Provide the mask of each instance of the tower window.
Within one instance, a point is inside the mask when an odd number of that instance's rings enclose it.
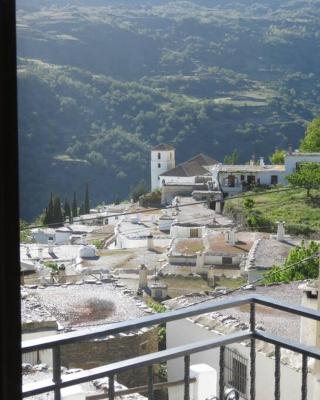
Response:
[[[158,164],[158,168],[161,168],[161,164],[159,162]]]
[[[158,153],[158,159],[161,159],[161,153]]]

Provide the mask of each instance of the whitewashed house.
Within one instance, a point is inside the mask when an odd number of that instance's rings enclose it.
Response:
[[[212,178],[213,184],[220,188],[223,193],[230,195],[240,193],[257,184],[269,186],[273,186],[279,184],[284,185],[288,185],[287,176],[295,172],[300,164],[308,162],[316,162],[320,163],[320,153],[305,153],[297,151],[293,152],[290,149],[285,156],[285,160],[284,164],[278,165],[266,165],[262,156],[260,159],[259,164],[255,164],[252,160],[249,165],[236,165],[216,164],[212,169]]]
[[[55,229],[51,228],[35,228],[30,231],[35,242],[42,244],[47,244],[49,240],[51,240],[55,241],[56,237],[56,234]]]
[[[248,312],[246,308],[237,308],[219,311],[167,323],[166,328],[167,345],[168,349],[178,346],[210,339],[248,328]],[[257,315],[257,328],[310,345],[316,346],[315,330],[315,322],[300,320],[300,317],[268,309],[261,309]],[[225,382],[239,391],[242,399],[246,400],[250,398],[249,390],[250,378],[250,347],[248,341],[227,346],[225,350]],[[260,400],[274,399],[274,346],[263,342],[257,342],[256,363],[256,398]],[[302,356],[282,348],[281,353],[281,399],[299,400],[301,396],[301,378]],[[303,286],[299,287],[300,283],[292,283],[275,286],[256,288],[256,293],[272,297],[281,301],[292,304],[302,304],[309,307],[316,308],[317,296],[310,296],[316,289]],[[219,371],[219,349],[214,349],[191,355],[190,365],[204,363]],[[163,302],[170,309],[177,309],[205,301],[206,295],[197,294],[184,296]],[[313,360],[309,360],[308,387],[307,400],[313,400],[318,399],[317,395],[320,382],[317,378],[317,371],[314,367]],[[175,381],[183,378],[184,369],[183,358],[168,361],[168,381]],[[179,398],[176,388],[169,388],[169,400],[175,400]],[[231,294],[227,297],[235,297],[242,294]],[[208,297],[208,301],[214,301]]]

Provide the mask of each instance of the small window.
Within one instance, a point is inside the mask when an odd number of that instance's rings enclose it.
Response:
[[[250,184],[255,184],[255,177],[254,175],[251,175],[247,176],[247,182],[250,186]]]
[[[240,180],[241,178],[241,182],[245,180],[245,175],[241,175]]]
[[[161,159],[161,153],[158,153],[158,159]]]
[[[228,187],[235,187],[236,181],[236,177],[233,175],[229,175],[227,179],[228,179]]]
[[[232,257],[222,257],[222,264],[225,265],[232,265]]]
[[[237,352],[229,348],[225,348],[225,373],[226,383],[240,392],[242,398],[247,400],[247,369],[248,361]]]
[[[158,164],[158,168],[161,168],[161,164],[159,162]]]
[[[276,185],[278,182],[278,176],[276,175],[272,175],[271,178],[271,185]]]
[[[190,229],[190,237],[193,238],[198,238],[199,236],[199,230],[196,228],[192,228],[194,229]]]

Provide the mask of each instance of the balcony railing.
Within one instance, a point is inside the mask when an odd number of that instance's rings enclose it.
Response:
[[[256,305],[260,305],[314,320],[320,322],[320,312],[302,306],[290,305],[265,297],[257,295],[252,295],[233,299],[217,300],[178,310],[113,324],[91,330],[85,330],[36,339],[22,342],[22,352],[25,353],[38,350],[53,349],[53,379],[31,383],[23,386],[23,397],[54,391],[55,400],[59,400],[61,396],[61,389],[86,382],[105,377],[109,377],[108,399],[113,400],[116,395],[114,382],[116,374],[136,368],[143,367],[148,367],[148,399],[154,399],[153,365],[184,356],[184,400],[190,400],[190,358],[192,354],[220,347],[219,380],[219,399],[223,400],[225,384],[225,371],[224,358],[225,346],[246,340],[250,340],[250,400],[256,400],[256,339],[275,345],[274,400],[280,400],[280,367],[281,347],[301,354],[302,358],[301,383],[301,400],[307,400],[307,370],[308,357],[320,360],[320,349],[315,347],[307,346],[301,343],[277,336],[267,332],[256,329]],[[248,330],[238,332],[204,341],[189,344],[129,359],[90,369],[62,377],[61,370],[60,347],[64,345],[108,336],[141,328],[165,323],[206,313],[237,307],[242,305],[250,305],[250,326]]]

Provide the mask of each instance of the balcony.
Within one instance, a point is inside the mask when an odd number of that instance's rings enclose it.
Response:
[[[55,400],[59,400],[61,396],[61,389],[102,378],[109,377],[108,391],[103,398],[113,399],[120,395],[115,389],[115,381],[116,375],[122,372],[141,367],[148,367],[148,378],[146,384],[146,390],[150,400],[154,399],[154,392],[157,386],[153,380],[153,366],[157,364],[183,357],[184,361],[183,396],[183,400],[190,400],[190,387],[194,380],[190,374],[190,356],[196,353],[203,352],[213,349],[220,349],[217,394],[212,386],[212,399],[222,400],[226,398],[225,393],[227,385],[225,362],[225,353],[228,345],[245,341],[249,341],[250,346],[249,373],[249,400],[258,400],[256,393],[256,341],[262,341],[274,345],[274,380],[269,384],[274,386],[274,400],[280,400],[281,368],[281,348],[300,354],[302,359],[300,394],[294,393],[295,398],[308,399],[308,359],[320,360],[320,348],[313,347],[257,329],[256,324],[256,305],[289,313],[315,321],[320,321],[320,312],[302,306],[288,305],[260,295],[252,295],[232,299],[228,299],[210,302],[178,310],[113,324],[89,330],[68,333],[22,342],[22,349],[23,353],[46,349],[53,349],[53,379],[31,383],[23,386],[23,398],[53,391]],[[61,346],[68,344],[95,339],[133,330],[171,322],[211,312],[223,310],[248,305],[250,309],[250,325],[249,329],[207,340],[176,347],[154,353],[141,356],[86,370],[62,377],[60,351]],[[168,387],[174,383],[168,382],[163,385]]]

